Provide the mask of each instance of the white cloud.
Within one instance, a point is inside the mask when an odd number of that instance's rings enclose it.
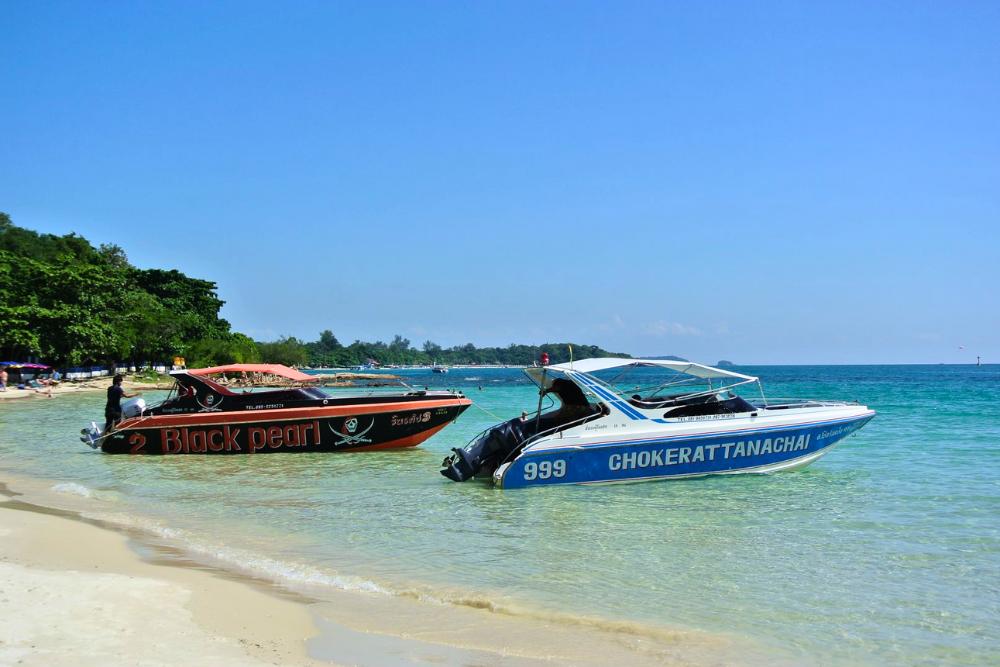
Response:
[[[649,324],[644,331],[648,334],[655,336],[699,336],[703,334],[700,329],[693,326],[675,322],[669,322],[660,320]]]
[[[614,314],[610,319],[597,325],[597,330],[604,332],[621,330],[625,328],[625,323],[622,317],[618,314]]]

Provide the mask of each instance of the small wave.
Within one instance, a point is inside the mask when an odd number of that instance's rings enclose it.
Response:
[[[418,600],[425,603],[449,606],[465,607],[500,615],[568,626],[573,626],[610,633],[674,642],[680,640],[689,641],[699,639],[706,641],[720,641],[720,637],[715,637],[700,631],[677,627],[666,627],[631,621],[610,619],[549,610],[542,607],[525,606],[501,601],[490,595],[473,593],[469,591],[430,591],[415,588],[386,591],[390,594]]]
[[[166,540],[194,557],[217,567],[274,583],[307,594],[326,588],[349,592],[407,598],[430,604],[468,608],[495,614],[649,639],[676,641],[719,641],[719,637],[683,628],[668,628],[636,622],[623,621],[580,615],[513,603],[502,596],[457,589],[430,588],[422,585],[411,587],[382,584],[365,578],[347,575],[301,563],[268,557],[248,549],[235,549],[201,539],[184,530],[170,528],[152,519],[119,513],[108,513],[97,516],[87,513],[90,517]],[[57,485],[77,488],[71,492],[91,491],[80,484]]]
[[[190,546],[197,552],[210,557],[219,563],[259,578],[263,578],[280,583],[318,587],[329,587],[341,590],[388,595],[392,592],[370,580],[323,571],[317,568],[303,564],[264,557],[239,550],[194,544]]]
[[[191,555],[217,567],[287,586],[328,587],[346,591],[391,595],[391,591],[370,580],[327,572],[314,567],[298,563],[270,558],[250,551],[221,546],[198,538],[183,530],[168,527],[152,519],[118,513],[86,513],[85,516],[124,528],[141,532],[167,541]]]
[[[92,498],[96,492],[88,487],[74,482],[67,482],[65,483],[59,483],[52,486],[50,490],[60,493],[75,495],[87,498]]]
[[[482,378],[478,376],[474,376],[470,377],[466,377],[462,379],[465,381],[478,381],[482,380]]]
[[[392,595],[391,591],[370,580],[327,572],[308,565],[265,557],[235,549],[188,543],[187,549],[208,558],[226,569],[234,569],[259,579],[264,579],[285,585],[303,587],[333,588],[338,590],[386,595]]]
[[[168,527],[152,519],[120,513],[90,512],[84,512],[81,516],[116,526],[123,529],[133,530],[163,539],[184,541],[185,533],[180,530]]]

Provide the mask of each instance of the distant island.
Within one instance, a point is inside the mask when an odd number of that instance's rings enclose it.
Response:
[[[138,268],[130,264],[124,250],[115,244],[95,247],[82,236],[44,234],[16,226],[5,212],[0,217],[0,360],[37,360],[63,368],[129,362],[136,367],[151,362],[169,364],[176,357],[183,357],[190,368],[233,363],[280,363],[292,366],[347,367],[371,364],[384,365],[477,364],[530,365],[546,352],[551,363],[569,362],[571,351],[574,359],[631,355],[609,352],[597,346],[567,342],[480,348],[470,343],[446,348],[428,339],[419,348],[398,334],[389,343],[356,341],[343,346],[331,330],[322,331],[314,342],[285,336],[276,341],[257,341],[231,329],[230,323],[218,315],[224,303],[218,296],[215,282],[192,278],[176,270]]]
[[[717,362],[716,366],[720,368],[733,367],[737,365],[731,361],[727,360],[721,360]]]

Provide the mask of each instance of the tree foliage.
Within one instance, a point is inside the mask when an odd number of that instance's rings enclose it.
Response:
[[[309,354],[305,344],[293,337],[285,337],[273,342],[257,342],[256,345],[262,360],[267,363],[277,363],[292,366],[308,365],[309,359]]]
[[[94,248],[83,236],[43,234],[16,226],[6,214],[0,213],[0,357],[17,361],[34,356],[50,363],[70,366],[117,361],[164,361],[193,349],[204,359],[253,357],[256,353],[252,340],[230,333],[229,323],[217,316],[222,304],[212,282],[191,278],[175,270],[144,270],[131,266],[123,249],[113,244]]]
[[[548,343],[541,345],[511,345],[503,348],[495,347],[478,348],[471,343],[445,349],[432,341],[425,341],[420,349],[414,348],[408,339],[397,334],[389,344],[382,341],[368,342],[357,340],[346,346],[341,345],[329,329],[320,333],[319,340],[312,342],[303,342],[293,337],[285,337],[275,342],[257,342],[258,349],[264,362],[327,367],[350,367],[373,363],[384,365],[474,364],[527,365],[538,360],[543,352],[548,353],[551,364],[569,361],[571,344],[574,359],[629,355],[609,352],[596,346],[564,343]]]
[[[188,346],[185,360],[189,367],[208,367],[226,364],[239,363],[251,363],[259,361],[260,355],[256,343],[248,337],[239,333],[235,333],[225,338],[211,338],[201,339]]]

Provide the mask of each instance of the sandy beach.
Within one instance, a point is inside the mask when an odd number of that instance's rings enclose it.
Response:
[[[127,537],[0,496],[0,619],[0,665],[156,665],[201,664],[223,665],[324,664],[309,659],[305,641],[317,631],[304,606],[198,569],[157,565],[142,560],[128,545]]]
[[[110,376],[82,381],[64,381],[54,386],[41,389],[19,389],[15,386],[8,386],[6,391],[0,391],[0,402],[7,402],[30,399],[44,399],[70,395],[77,395],[82,393],[105,392],[112,382]],[[125,380],[122,387],[129,393],[166,389],[172,385],[168,382],[158,383],[147,383]]]

